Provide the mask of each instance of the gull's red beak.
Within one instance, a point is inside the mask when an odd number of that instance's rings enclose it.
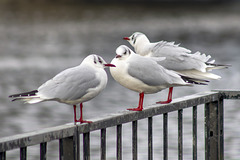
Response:
[[[110,67],[117,67],[115,65],[111,64],[105,64],[105,66]]]
[[[121,58],[121,55],[116,55],[115,59],[116,58]]]
[[[126,40],[130,40],[129,37],[125,37],[122,39]]]

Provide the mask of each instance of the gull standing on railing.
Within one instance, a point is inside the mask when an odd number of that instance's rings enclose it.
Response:
[[[185,76],[181,75],[174,71],[166,69],[157,63],[159,61],[163,61],[166,59],[163,57],[144,57],[134,53],[131,49],[124,45],[120,45],[116,50],[116,56],[111,62],[111,64],[115,65],[115,68],[110,68],[110,72],[114,79],[123,86],[134,91],[139,92],[139,104],[137,108],[131,108],[127,110],[142,111],[143,107],[143,103],[144,93],[149,94],[156,93],[162,90],[170,87],[181,86],[190,86],[193,84],[199,84],[204,85],[208,81],[192,78]]]
[[[134,48],[136,53],[142,56],[151,57],[165,57],[167,59],[158,63],[167,69],[176,71],[184,75],[193,78],[202,79],[213,80],[222,78],[218,75],[207,72],[215,69],[220,69],[229,67],[229,65],[214,64],[215,60],[209,61],[211,57],[210,55],[206,56],[206,54],[202,54],[199,52],[192,54],[190,50],[179,46],[173,43],[175,42],[158,41],[160,42],[151,43],[145,34],[139,32],[135,32],[129,37],[124,37],[123,39],[128,41]],[[156,103],[170,103],[172,100],[172,95],[173,87],[170,87],[167,101],[161,101]]]
[[[74,111],[74,123],[78,122],[83,123],[91,123],[91,121],[87,121],[83,120],[82,106],[83,107],[82,103],[88,101],[98,95],[106,86],[108,78],[106,73],[104,69],[106,67],[116,67],[111,64],[107,64],[103,59],[103,58],[97,55],[92,54],[88,56],[83,60],[81,64],[75,67],[67,69],[61,72],[54,77],[43,84],[36,90],[31,91],[23,93],[11,95],[8,97],[15,98],[11,101],[20,100],[30,104],[38,103],[44,101],[59,101],[57,102],[73,105]],[[80,103],[80,119],[76,120],[76,105]]]

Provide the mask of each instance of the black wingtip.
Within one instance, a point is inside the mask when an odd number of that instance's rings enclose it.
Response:
[[[10,100],[13,102],[17,100],[19,100],[19,98],[14,98],[16,99]]]
[[[10,95],[9,94],[9,98],[21,97],[24,96],[32,96],[37,95],[35,94],[39,91],[37,90],[33,90],[33,91],[16,94]],[[14,99],[11,101],[14,101],[18,99],[18,98]]]
[[[232,65],[230,64],[221,64],[209,63],[207,62],[204,64],[209,65],[210,65],[218,67],[224,67],[229,68],[227,67],[232,67]]]
[[[191,78],[186,76],[182,76],[181,74],[181,78],[187,83],[201,85],[208,85],[205,83],[202,82],[210,82],[207,80],[199,79]]]

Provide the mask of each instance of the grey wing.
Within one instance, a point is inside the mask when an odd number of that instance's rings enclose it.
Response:
[[[84,67],[79,68],[75,67],[76,68],[71,68],[64,71],[55,76],[54,78],[46,82],[46,83],[39,87],[39,94],[40,94],[49,98],[50,99],[74,100],[78,99],[85,95],[88,91],[88,89],[93,88],[94,88],[100,84],[100,80],[96,79],[96,75],[94,70],[92,68]]]
[[[185,48],[181,47],[178,45],[174,44],[174,42],[173,42],[159,41],[161,42],[153,43],[153,45],[151,51],[152,52],[152,56],[160,57],[171,56],[175,56],[181,60],[181,56],[184,55],[191,53],[191,51]]]
[[[166,60],[161,62],[159,62],[159,64],[168,69],[174,70],[177,71],[188,70],[195,69],[201,71],[205,71],[206,67],[205,61],[206,62],[212,57],[209,55],[207,56],[204,54],[199,53],[201,52],[197,52],[193,54],[189,54],[191,53],[191,51],[187,49],[174,44],[175,43],[163,42],[158,42],[160,43],[156,43],[152,50],[152,56],[155,57],[163,56],[166,57]]]
[[[156,63],[157,62],[150,59],[151,58],[143,57],[139,57],[135,60],[130,62],[129,65],[128,72],[131,76],[136,78],[143,82],[144,83],[151,86],[156,86],[161,85],[170,84],[174,83],[174,79],[179,76],[178,75],[173,73],[169,74],[164,68]]]

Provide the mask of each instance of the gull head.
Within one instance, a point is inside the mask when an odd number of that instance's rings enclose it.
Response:
[[[90,64],[95,67],[98,68],[114,67],[115,67],[115,65],[106,63],[104,59],[100,56],[95,54],[92,54],[88,56],[83,60],[83,63],[87,63]]]
[[[119,46],[116,50],[116,58],[119,59],[123,60],[128,58],[131,54],[135,54],[134,53],[131,49],[124,45]]]
[[[145,43],[145,41],[149,42],[149,41],[145,34],[144,34],[140,32],[136,32],[134,33],[129,37],[124,37],[123,39],[128,41],[133,47],[137,47],[135,46],[139,43],[138,42],[144,41]]]

